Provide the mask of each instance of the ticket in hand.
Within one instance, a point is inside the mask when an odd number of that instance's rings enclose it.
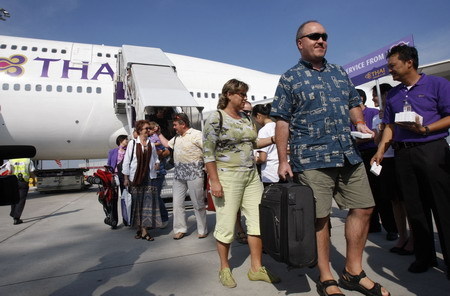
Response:
[[[353,138],[357,138],[364,139],[372,138],[372,134],[368,133],[364,133],[357,131],[351,131],[351,135]]]
[[[380,174],[382,167],[381,165],[377,165],[377,164],[378,163],[374,162],[371,167],[370,172],[377,176]]]

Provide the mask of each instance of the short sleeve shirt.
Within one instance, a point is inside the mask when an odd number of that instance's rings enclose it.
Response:
[[[174,150],[174,178],[180,180],[192,180],[203,177],[203,170],[204,166],[203,155],[203,151],[202,132],[194,129],[190,128],[182,136],[178,135],[174,137],[169,141],[169,146]]]
[[[403,111],[403,107],[406,101],[411,105],[412,110],[423,117],[423,125],[425,126],[430,124],[450,115],[450,82],[444,78],[440,77],[432,76],[421,74],[419,81],[409,89],[403,84],[399,84],[390,91],[387,96],[385,114],[383,118],[383,122],[389,124],[395,123],[395,114]],[[447,137],[449,134],[447,130],[444,130],[431,133],[427,136],[422,135],[397,126],[395,127],[393,140],[399,142],[427,142]]]
[[[353,165],[362,161],[355,148],[355,144],[350,135],[350,121],[349,110],[360,105],[362,101],[343,68],[337,65],[327,63],[325,59],[323,69],[317,70],[313,69],[311,64],[303,60],[283,74],[279,81],[270,115],[289,122],[291,163],[295,172],[300,172],[305,170],[332,167],[343,167],[346,159]]]
[[[246,171],[254,169],[255,165],[253,150],[257,137],[257,133],[251,120],[243,113],[241,119],[236,119],[229,116],[226,112],[219,111],[212,113],[206,121],[203,133],[204,147],[204,158],[206,163],[215,161],[218,169],[225,171]],[[218,112],[222,113],[222,127],[220,127],[220,116]]]

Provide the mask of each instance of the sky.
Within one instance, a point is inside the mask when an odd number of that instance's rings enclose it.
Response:
[[[126,1],[108,0],[2,0],[0,6],[10,13],[11,17],[5,21],[0,21],[0,35],[4,35],[115,46],[126,44],[142,46],[158,47],[167,52],[213,60],[275,74],[281,74],[297,63],[300,56],[295,44],[295,35],[299,25],[308,20],[317,20],[324,25],[329,35],[327,58],[329,62],[344,65],[409,35],[413,35],[415,44],[418,50],[421,65],[450,59],[450,20],[448,16],[450,0],[407,1],[321,0],[310,1],[294,0],[226,0],[130,0]]]

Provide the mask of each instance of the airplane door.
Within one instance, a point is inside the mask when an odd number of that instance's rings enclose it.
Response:
[[[93,45],[87,44],[85,44],[73,43],[72,50],[71,62],[74,63],[78,63],[87,62],[92,63]]]

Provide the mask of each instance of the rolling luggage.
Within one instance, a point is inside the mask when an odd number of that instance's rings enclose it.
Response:
[[[315,201],[312,190],[310,187],[290,182],[287,183],[277,183],[269,186],[264,189],[262,200],[259,206],[261,235],[263,244],[263,249],[273,258],[277,261],[286,263],[291,267],[312,267],[316,265],[317,261],[317,253],[315,227]]]

